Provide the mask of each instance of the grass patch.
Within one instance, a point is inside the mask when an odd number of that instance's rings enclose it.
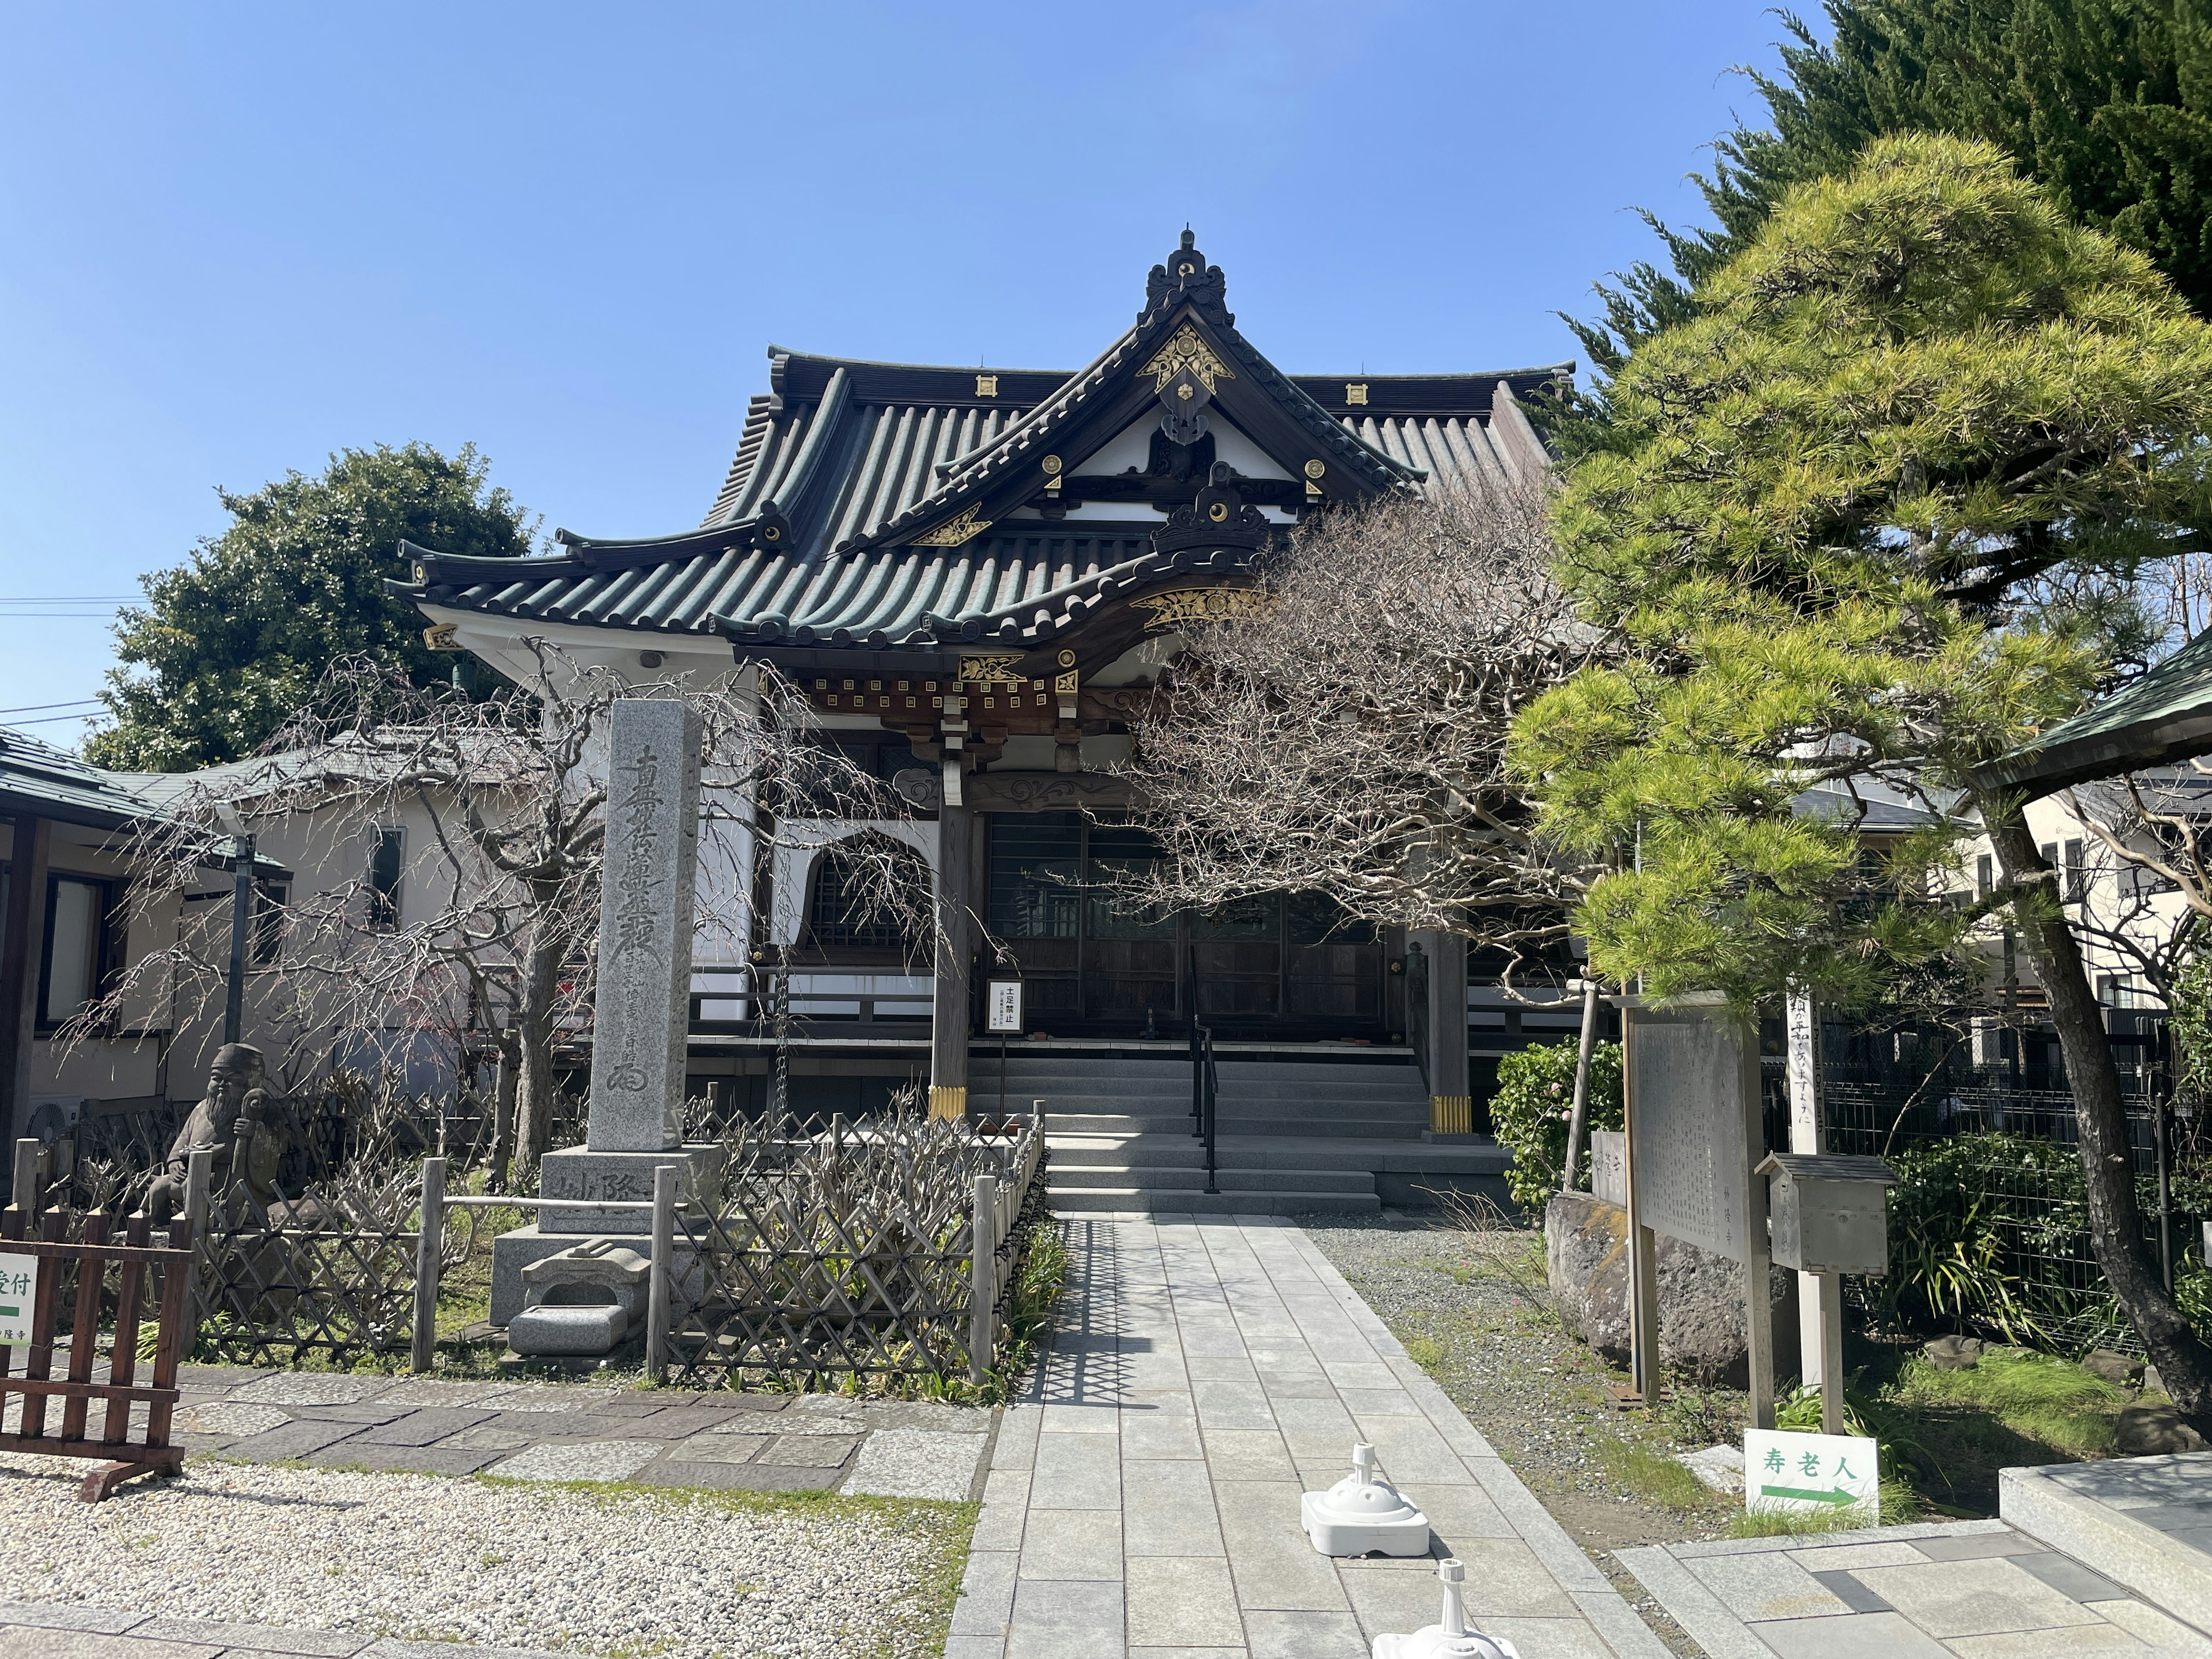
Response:
[[[1732,1539],[1814,1535],[1869,1528],[1881,1524],[1864,1506],[1855,1506],[1819,1512],[1773,1510],[1739,1511],[1729,1522],[1725,1534]]]
[[[1403,1345],[1408,1357],[1425,1372],[1435,1376],[1443,1367],[1446,1357],[1443,1344],[1431,1337],[1414,1336],[1404,1340]]]
[[[1691,1470],[1667,1453],[1617,1437],[1594,1437],[1593,1445],[1601,1464],[1609,1476],[1642,1498],[1674,1510],[1700,1507],[1711,1503],[1712,1494]]]
[[[2119,1388],[2067,1361],[2021,1350],[1990,1351],[1975,1368],[1947,1372],[1917,1357],[1904,1362],[1893,1382],[1881,1391],[1881,1404],[1936,1412],[1960,1425],[1978,1415],[2012,1434],[2037,1442],[2073,1459],[2094,1459],[2112,1455],[2118,1413],[2132,1396]]]

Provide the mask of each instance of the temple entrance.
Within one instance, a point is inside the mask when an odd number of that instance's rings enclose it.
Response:
[[[1294,1042],[1336,1036],[1385,1040],[1385,951],[1374,927],[1346,916],[1333,901],[1316,895],[1261,894],[1203,913],[1143,904],[1129,891],[1158,858],[1158,848],[1143,830],[1070,812],[992,815],[986,927],[1022,964],[1030,1028],[1056,1036],[1135,1036],[1149,1025],[1162,1036],[1186,1033],[1192,1008],[1220,1036]]]

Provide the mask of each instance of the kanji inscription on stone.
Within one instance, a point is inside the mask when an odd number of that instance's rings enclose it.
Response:
[[[1641,1224],[1741,1262],[1746,1258],[1749,1203],[1743,1036],[1723,1014],[1715,1010],[1645,1008],[1635,1010],[1627,1048],[1629,1122]]]
[[[658,1151],[678,1146],[685,1079],[696,859],[702,733],[698,716],[681,701],[635,699],[615,702],[609,718],[611,757],[587,1144],[592,1151]]]

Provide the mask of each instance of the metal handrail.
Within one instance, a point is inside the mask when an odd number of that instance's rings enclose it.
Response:
[[[1199,1027],[1201,1037],[1203,1078],[1203,1127],[1206,1180],[1206,1191],[1209,1195],[1218,1193],[1217,1178],[1218,1075],[1214,1054],[1213,1034],[1209,1027]]]

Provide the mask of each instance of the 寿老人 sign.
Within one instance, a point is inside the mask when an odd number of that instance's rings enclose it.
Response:
[[[1870,1437],[1751,1429],[1746,1432],[1746,1504],[1747,1511],[1819,1513],[1848,1509],[1861,1511],[1870,1524],[1879,1515],[1879,1471],[1877,1443]]]

